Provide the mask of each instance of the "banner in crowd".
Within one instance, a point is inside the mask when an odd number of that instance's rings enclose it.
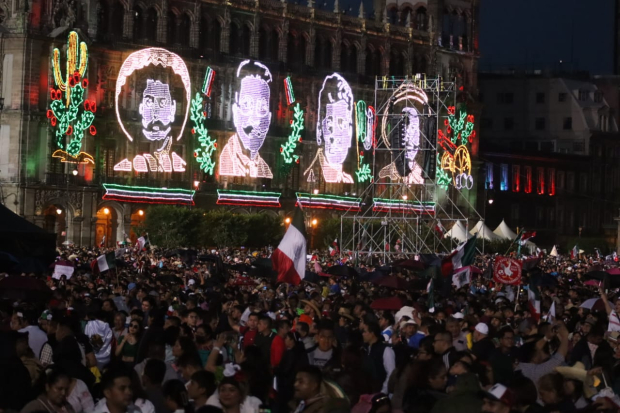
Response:
[[[512,285],[517,285],[521,283],[522,271],[522,263],[517,260],[501,256],[496,258],[493,267],[493,277],[495,282]]]

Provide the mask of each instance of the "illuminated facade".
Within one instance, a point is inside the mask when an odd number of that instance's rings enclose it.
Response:
[[[5,101],[0,117],[0,201],[24,217],[60,235],[59,240],[88,245],[98,244],[104,234],[109,245],[129,233],[145,203],[167,202],[214,208],[219,198],[223,207],[254,208],[295,205],[297,192],[339,195],[359,193],[375,177],[369,167],[373,144],[380,140],[373,107],[375,76],[401,76],[421,73],[455,79],[464,92],[476,96],[478,1],[424,1],[414,4],[376,1],[372,10],[327,10],[311,1],[308,6],[271,0],[252,2],[207,0],[200,3],[148,1],[128,3],[117,0],[105,0],[76,3],[65,0],[52,3],[35,0],[26,8],[20,3],[0,4],[3,9],[2,70],[0,97]],[[84,93],[76,115],[83,133],[77,137],[76,123],[62,132],[60,103],[67,109],[81,87]],[[402,144],[415,154],[415,114],[408,114],[410,127]],[[276,200],[253,195],[256,191],[283,194]],[[245,191],[241,197],[225,191]],[[325,202],[341,205],[341,200]]]

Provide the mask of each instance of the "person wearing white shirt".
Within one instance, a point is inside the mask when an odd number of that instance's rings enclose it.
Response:
[[[48,340],[46,333],[36,325],[31,325],[30,321],[34,319],[32,311],[20,309],[14,312],[11,321],[11,326],[12,330],[16,330],[22,333],[28,333],[28,343],[34,354],[37,359],[40,357],[41,349]]]
[[[133,404],[133,396],[132,385],[130,377],[125,371],[112,369],[105,372],[102,377],[101,386],[104,397],[96,405],[92,413],[142,413],[141,409]]]

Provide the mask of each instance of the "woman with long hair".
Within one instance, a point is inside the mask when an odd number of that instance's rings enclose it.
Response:
[[[67,400],[71,378],[62,370],[55,368],[46,376],[45,387],[45,391],[36,399],[27,404],[21,411],[21,413],[31,413],[45,411],[52,413],[75,413],[74,409]]]
[[[243,378],[232,376],[227,376],[219,383],[217,392],[210,397],[207,402],[207,406],[214,406],[221,409],[226,413],[256,413],[261,405],[261,401],[255,397],[247,396],[247,387]]]
[[[141,324],[135,320],[131,320],[126,334],[119,337],[118,344],[115,351],[115,355],[124,363],[129,367],[133,367],[136,360],[140,340],[142,332]]]

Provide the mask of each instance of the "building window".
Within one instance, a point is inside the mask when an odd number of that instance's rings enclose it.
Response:
[[[503,191],[507,191],[508,189],[508,165],[506,164],[502,164],[501,167],[501,179],[500,190]]]
[[[512,104],[514,101],[514,94],[511,92],[501,92],[497,94],[497,102],[501,104]]]
[[[513,165],[512,168],[512,191],[515,192],[519,192],[520,190],[520,166],[518,165]]]
[[[558,102],[565,102],[567,99],[567,93],[562,92],[558,94]]]
[[[554,207],[549,207],[547,208],[548,222],[548,227],[554,227],[555,223],[555,211]]]
[[[559,206],[557,210],[557,225],[560,230],[564,227],[564,211],[563,207]]]
[[[556,192],[556,188],[555,169],[553,168],[548,168],[547,173],[547,191],[549,196],[554,196]]]
[[[538,167],[537,170],[537,193],[542,196],[545,192],[545,171],[543,167]]]
[[[532,192],[532,167],[530,166],[525,166],[525,177],[524,192],[528,194]]]
[[[579,100],[582,101],[587,101],[589,96],[589,92],[586,90],[579,90],[578,95]]]
[[[493,167],[493,163],[489,162],[486,165],[487,170],[486,173],[486,177],[485,188],[488,189],[493,189],[493,174],[494,172]]]
[[[572,172],[568,172],[566,178],[566,187],[567,191],[572,192],[575,190],[575,174]]]
[[[602,103],[603,99],[603,95],[601,91],[596,91],[594,94],[594,101],[597,103]]]
[[[549,153],[554,151],[554,143],[555,142],[551,141],[540,142],[540,151]]]
[[[574,141],[573,142],[573,151],[576,152],[585,152],[585,141],[583,140],[576,140]]]
[[[514,222],[518,221],[519,219],[519,204],[512,204],[511,207],[511,221]]]
[[[541,104],[545,103],[545,93],[543,92],[537,92],[536,95],[536,102],[537,104]]]
[[[535,129],[538,130],[544,130],[545,128],[545,118],[536,118],[535,121]]]
[[[572,130],[572,117],[565,117],[563,123],[563,129],[566,130]]]
[[[580,173],[579,178],[579,191],[582,192],[587,192],[588,186],[588,177],[586,173]]]
[[[504,118],[504,129],[507,130],[513,130],[514,128],[514,119],[512,118]]]

